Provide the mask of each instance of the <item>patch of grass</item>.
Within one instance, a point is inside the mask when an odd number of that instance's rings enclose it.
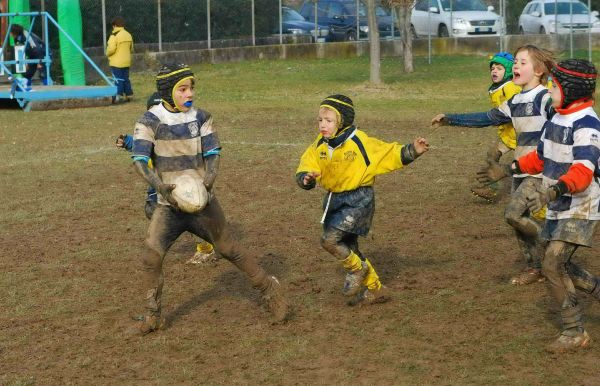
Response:
[[[123,333],[131,315],[142,311],[144,293],[138,268],[147,222],[143,214],[145,184],[131,167],[130,155],[113,147],[119,133],[130,133],[154,85],[151,73],[133,74],[136,102],[98,108],[26,113],[4,110],[0,124],[0,230],[0,308],[0,353],[2,364],[1,384],[262,384],[344,384],[358,381],[364,384],[543,384],[585,383],[597,375],[598,346],[565,361],[544,354],[542,347],[554,338],[556,316],[542,286],[512,287],[505,284],[510,274],[520,268],[516,243],[502,216],[503,206],[478,203],[467,190],[489,144],[495,140],[494,129],[430,128],[430,118],[438,112],[484,111],[489,108],[487,57],[437,57],[432,65],[417,57],[415,74],[402,73],[397,57],[382,60],[384,87],[368,86],[368,58],[297,61],[263,61],[193,66],[198,79],[196,104],[212,113],[224,149],[216,193],[239,238],[286,286],[297,316],[285,326],[271,326],[249,282],[226,261],[207,267],[193,267],[183,263],[195,246],[191,237],[180,239],[165,259],[164,312],[172,318],[169,329],[143,338],[126,339]],[[300,191],[292,179],[301,153],[316,137],[316,114],[320,100],[331,93],[347,93],[356,103],[358,127],[383,140],[405,143],[422,134],[432,143],[432,151],[405,169],[377,179],[377,208],[372,235],[361,240],[361,250],[370,258],[394,293],[394,302],[374,308],[347,308],[338,288],[343,278],[336,261],[319,247],[322,191]],[[598,311],[586,303],[589,333],[600,335]],[[594,272],[600,271],[593,251],[578,251],[576,256]]]

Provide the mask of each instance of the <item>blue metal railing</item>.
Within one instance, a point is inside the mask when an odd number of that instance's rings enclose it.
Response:
[[[8,17],[9,21],[7,31],[10,31],[13,24],[12,18],[19,16],[28,16],[32,17],[31,25],[27,32],[26,38],[28,39],[31,33],[35,20],[39,16],[45,18],[46,21],[44,25],[45,36],[48,36],[48,21],[50,21],[68,40],[79,52],[108,85],[113,86],[116,84],[109,78],[103,72],[74,40],[59,24],[48,12],[19,12],[17,13],[0,13],[0,17]],[[31,59],[7,61],[0,61],[0,65],[10,77],[14,76],[7,66],[7,65],[26,64],[38,64],[42,63],[46,64],[47,78],[52,85],[52,81],[50,77],[50,65],[52,61],[49,45],[45,41],[45,54],[44,59]],[[2,46],[2,50],[6,55],[6,48],[10,34],[7,32]]]

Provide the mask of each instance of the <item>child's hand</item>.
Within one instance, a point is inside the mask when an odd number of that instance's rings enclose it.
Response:
[[[315,182],[316,178],[320,176],[320,173],[318,172],[309,172],[304,175],[303,180],[302,182],[305,186],[311,184],[314,180]]]
[[[413,145],[415,150],[417,154],[417,156],[419,156],[429,150],[429,144],[425,138],[421,137],[414,139]]]
[[[488,162],[488,166],[481,169],[477,172],[477,180],[482,184],[489,184],[500,180],[510,175],[510,165],[502,165],[497,162]]]
[[[448,125],[448,120],[445,114],[438,114],[432,119],[431,124],[432,126],[437,128],[438,127]]]
[[[121,134],[116,140],[116,142],[115,144],[117,148],[122,149],[124,148],[124,144],[125,134]]]

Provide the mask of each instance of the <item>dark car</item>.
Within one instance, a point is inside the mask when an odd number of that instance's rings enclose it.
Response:
[[[356,0],[319,0],[316,4],[310,0],[306,0],[300,10],[300,14],[308,21],[314,23],[315,17],[315,7],[317,11],[316,17],[318,25],[329,26],[329,34],[326,41],[349,41],[357,39],[357,19]],[[384,37],[399,36],[398,28],[393,27],[393,19],[387,10],[377,5],[376,14],[379,27],[380,37]],[[366,38],[368,35],[368,26],[366,5],[361,1],[359,4],[358,14],[359,24],[358,29],[359,31],[358,38]]]
[[[305,35],[315,37],[315,26],[314,21],[310,22],[308,21],[296,11],[288,7],[282,7],[282,34]],[[317,38],[322,38],[326,39],[329,33],[329,27],[325,25],[319,24],[317,27]],[[277,26],[275,33],[279,33],[279,27]]]

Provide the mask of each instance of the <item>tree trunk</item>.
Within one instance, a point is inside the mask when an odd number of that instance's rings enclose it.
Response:
[[[414,71],[412,42],[413,38],[411,28],[411,23],[412,3],[403,2],[401,5],[396,6],[396,10],[398,15],[397,22],[400,32],[403,51],[403,59],[404,71],[407,73],[411,73]]]
[[[371,84],[378,85],[382,83],[381,79],[380,68],[381,61],[380,58],[380,42],[378,25],[376,17],[376,7],[375,0],[367,0],[368,18],[368,32],[370,47],[370,80]],[[359,31],[357,31],[357,38],[359,35]]]

